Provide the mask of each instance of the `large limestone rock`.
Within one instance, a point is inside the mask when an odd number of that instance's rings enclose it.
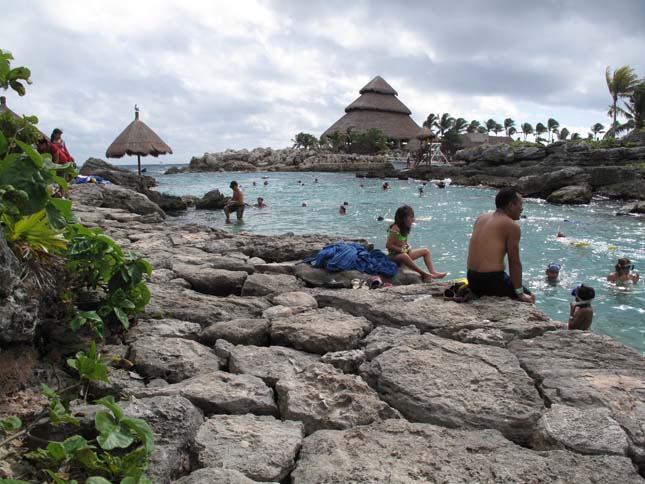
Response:
[[[332,430],[319,431],[305,438],[296,468],[291,475],[291,483],[297,484],[343,483],[362,484],[382,483],[413,484],[443,483],[450,484],[559,484],[563,483],[592,484],[607,483],[642,484],[643,480],[637,473],[628,459],[614,456],[583,456],[565,451],[535,452],[517,445],[505,439],[499,432],[492,430],[468,431],[449,429],[428,424],[412,423],[402,420],[391,420],[384,422],[342,431]]]
[[[396,328],[381,326],[374,329],[361,343],[365,355],[367,360],[371,360],[382,353],[396,346],[400,346],[417,340],[420,335],[420,331],[415,326],[411,325],[400,328]]]
[[[300,421],[304,423],[306,433],[310,434],[321,429],[344,429],[377,421],[400,417],[400,413],[393,409],[378,397],[377,393],[358,376],[345,374],[326,364],[318,363],[309,366],[302,372],[292,377],[280,379],[275,386],[282,418]]]
[[[182,470],[184,463],[188,458],[188,446],[195,437],[204,420],[202,412],[186,399],[180,396],[173,397],[160,397],[149,399],[136,399],[120,403],[125,415],[145,420],[150,426],[154,434],[155,448],[151,456],[147,474],[155,483],[167,483]]]
[[[208,414],[219,413],[238,414],[253,413],[259,415],[277,415],[277,407],[274,400],[273,390],[265,385],[260,379],[250,375],[237,375],[221,371],[213,371],[213,372],[201,374],[178,383],[159,387],[148,386],[144,389],[137,390],[132,394],[138,398],[181,395]]]
[[[219,339],[223,339],[231,343],[236,344],[266,346],[269,344],[269,334],[270,324],[267,319],[236,319],[234,320],[218,322],[211,325],[204,329],[200,336],[200,341],[205,344],[212,345]]]
[[[97,175],[115,184],[137,191],[142,192],[143,190],[156,185],[155,178],[145,175],[139,176],[138,174],[123,168],[111,164],[96,158],[88,158],[78,172],[84,176]],[[74,189],[78,188],[75,185]]]
[[[333,306],[354,315],[362,315],[377,325],[401,327],[413,324],[423,332],[430,332],[444,337],[466,342],[503,346],[515,339],[530,338],[562,327],[561,323],[551,320],[541,311],[534,306],[506,299],[486,297],[464,304],[444,301],[442,295],[445,284],[434,283],[419,285],[398,287],[373,291],[349,290],[326,290],[313,293],[320,307]]]
[[[587,204],[591,201],[592,195],[592,191],[590,185],[572,185],[570,186],[566,186],[551,193],[546,199],[548,203],[567,204]]]
[[[126,335],[127,340],[131,342],[146,336],[181,338],[193,340],[197,340],[202,330],[201,326],[196,323],[174,319],[141,319],[136,324],[131,327]]]
[[[526,197],[535,196],[545,197],[557,190],[566,186],[578,184],[589,179],[588,174],[581,167],[572,166],[541,175],[531,175],[522,177],[518,180],[517,187],[520,192]]]
[[[577,453],[592,455],[616,455],[627,456],[629,447],[627,435],[617,422],[611,416],[611,412],[607,409],[602,407],[585,409],[579,409],[563,405],[555,404],[545,412],[538,423],[536,432],[533,437],[533,449],[544,450],[561,448],[571,450]]]
[[[151,292],[151,299],[145,310],[146,316],[154,318],[174,318],[199,324],[204,327],[217,322],[234,319],[259,318],[264,310],[272,306],[265,298],[247,297],[243,298],[234,296],[220,297],[203,294],[174,285],[168,284],[162,285],[151,283],[147,285]]]
[[[199,430],[193,445],[197,461],[200,466],[220,467],[237,470],[252,479],[260,481],[281,481],[287,477],[294,466],[303,438],[303,425],[299,422],[281,421],[269,416],[248,415],[222,415],[214,416],[207,420]]]
[[[506,349],[491,346],[466,344],[428,334],[404,345],[395,347],[383,353],[361,367],[360,373],[381,396],[387,402],[411,421],[431,423],[453,428],[479,429],[484,428],[497,429],[509,438],[518,442],[528,442],[544,409],[544,405],[531,380],[520,366],[516,357]]]
[[[38,313],[38,300],[29,296],[21,280],[22,268],[17,258],[7,244],[3,230],[0,227],[0,343],[27,343],[32,341],[35,333]]]
[[[148,378],[162,378],[173,383],[178,382],[201,373],[219,369],[221,364],[219,359],[213,350],[195,341],[178,338],[166,338],[155,336],[146,336],[138,339],[131,345],[130,358],[134,364],[137,371]]]
[[[302,287],[302,283],[294,276],[285,274],[265,274],[257,273],[249,276],[245,281],[242,290],[242,296],[264,296],[272,294],[286,293],[290,292],[297,291]]]
[[[247,374],[260,378],[268,385],[273,387],[281,379],[291,379],[301,372],[310,365],[320,361],[320,356],[281,346],[260,347],[242,345],[232,347],[227,350],[229,369],[232,373]]]
[[[247,477],[239,471],[232,469],[210,467],[206,467],[193,472],[189,475],[185,476],[178,480],[173,482],[173,484],[211,484],[215,483],[220,484],[257,484],[258,482]]]
[[[206,193],[202,198],[196,201],[195,205],[196,209],[219,210],[223,209],[227,199],[219,190],[215,189]]]
[[[636,351],[612,340],[608,337],[581,331],[559,331],[546,334],[542,337],[510,343],[509,349],[516,354],[523,367],[534,378],[541,393],[549,405],[560,404],[585,409],[604,407],[611,411],[611,416],[626,431],[629,441],[629,453],[641,469],[645,469],[645,428],[642,424],[645,420],[645,395],[640,389],[645,388],[645,358]]]
[[[74,186],[69,194],[69,198],[75,202],[97,207],[112,208],[122,209],[134,214],[145,215],[156,215],[159,222],[165,218],[165,214],[159,206],[150,200],[144,195],[127,188],[115,185],[78,184]]]
[[[366,319],[362,317],[355,317],[342,311],[329,308],[321,310],[313,310],[287,317],[273,320],[271,328],[271,339],[273,343],[287,345],[302,350],[314,353],[323,354],[330,352],[356,348],[361,340],[372,328],[372,324]]]
[[[194,290],[206,294],[221,296],[226,296],[232,294],[239,294],[245,281],[248,277],[248,273],[244,271],[232,271],[220,269],[213,269],[203,265],[194,265],[174,263],[171,269],[176,273],[178,277],[182,278],[189,282]]]

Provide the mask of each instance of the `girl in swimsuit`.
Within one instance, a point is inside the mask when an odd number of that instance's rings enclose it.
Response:
[[[389,228],[387,232],[388,236],[386,243],[386,247],[389,255],[392,260],[409,268],[420,274],[424,282],[434,279],[440,279],[446,276],[447,272],[438,272],[434,267],[429,249],[424,247],[416,249],[412,249],[407,240],[414,220],[414,214],[413,209],[409,206],[405,205],[398,208],[395,214],[395,221]],[[413,261],[422,257],[429,272],[423,270]]]

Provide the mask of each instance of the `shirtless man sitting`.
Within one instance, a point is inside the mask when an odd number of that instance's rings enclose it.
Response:
[[[535,297],[529,290],[522,286],[522,268],[519,251],[519,243],[521,236],[520,226],[514,222],[519,220],[523,209],[523,202],[521,194],[512,188],[502,188],[495,198],[496,211],[480,215],[475,222],[470,242],[467,264],[468,268],[467,276],[470,290],[478,296],[493,296],[508,297],[525,302],[534,303]],[[507,255],[510,275],[506,274],[504,259]]]
[[[233,190],[233,194],[232,198],[228,201],[224,207],[224,211],[226,216],[226,222],[229,223],[230,221],[230,213],[237,211],[237,209],[244,206],[244,198],[243,193],[241,189],[236,181],[232,181],[230,184],[230,188]]]

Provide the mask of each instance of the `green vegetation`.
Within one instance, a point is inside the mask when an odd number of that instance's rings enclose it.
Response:
[[[71,201],[60,198],[52,187],[59,187],[64,193],[68,188],[64,176],[75,177],[76,173],[72,164],[61,165],[53,164],[49,155],[41,155],[30,145],[29,136],[36,131],[37,117],[24,117],[13,124],[0,120],[0,228],[14,254],[21,260],[26,271],[54,271],[52,287],[45,288],[56,293],[56,301],[71,308],[67,313],[72,321],[60,321],[74,331],[87,323],[101,339],[109,331],[125,331],[151,298],[144,278],[152,273],[150,264],[132,253],[125,254],[119,246],[99,229],[90,229],[76,222],[71,212]],[[111,395],[94,402],[108,409],[96,413],[94,437],[84,432],[72,435],[63,441],[49,441],[46,446],[25,455],[43,471],[38,482],[45,480],[59,484],[109,484],[114,481],[123,484],[146,484],[151,482],[145,475],[150,454],[154,448],[152,431],[145,421],[125,416]],[[87,400],[90,382],[109,380],[104,358],[97,350],[96,343],[92,341],[87,351],[81,351],[66,360],[67,366],[77,372],[79,382],[69,387],[55,390],[43,384],[42,392],[47,400],[47,409],[25,425],[18,417],[11,416],[0,421],[0,431],[7,436],[0,443],[0,447],[25,435],[46,415],[50,425],[80,426],[79,421],[69,413],[69,400],[78,398],[78,388]],[[25,84],[30,84],[28,68],[10,68],[11,54],[0,50],[0,88],[14,90],[21,96],[25,94]],[[82,311],[76,308],[87,303],[82,297],[89,296],[96,308]],[[27,484],[25,480],[2,481]]]
[[[327,148],[336,153],[344,152],[345,153],[370,154],[374,154],[388,150],[388,141],[386,136],[381,130],[372,128],[364,132],[356,132],[349,130],[344,133],[337,131],[328,136],[321,138],[320,145]]]
[[[292,141],[294,142],[294,148],[300,149],[301,148],[307,150],[318,146],[318,139],[313,135],[308,133],[300,132],[295,137]]]

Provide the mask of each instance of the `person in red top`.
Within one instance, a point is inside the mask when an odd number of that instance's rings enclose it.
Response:
[[[62,138],[63,131],[56,127],[51,134],[51,144],[53,145],[53,149],[58,151],[59,163],[63,164],[70,162],[74,162],[74,159],[69,152],[65,143],[65,142]]]

